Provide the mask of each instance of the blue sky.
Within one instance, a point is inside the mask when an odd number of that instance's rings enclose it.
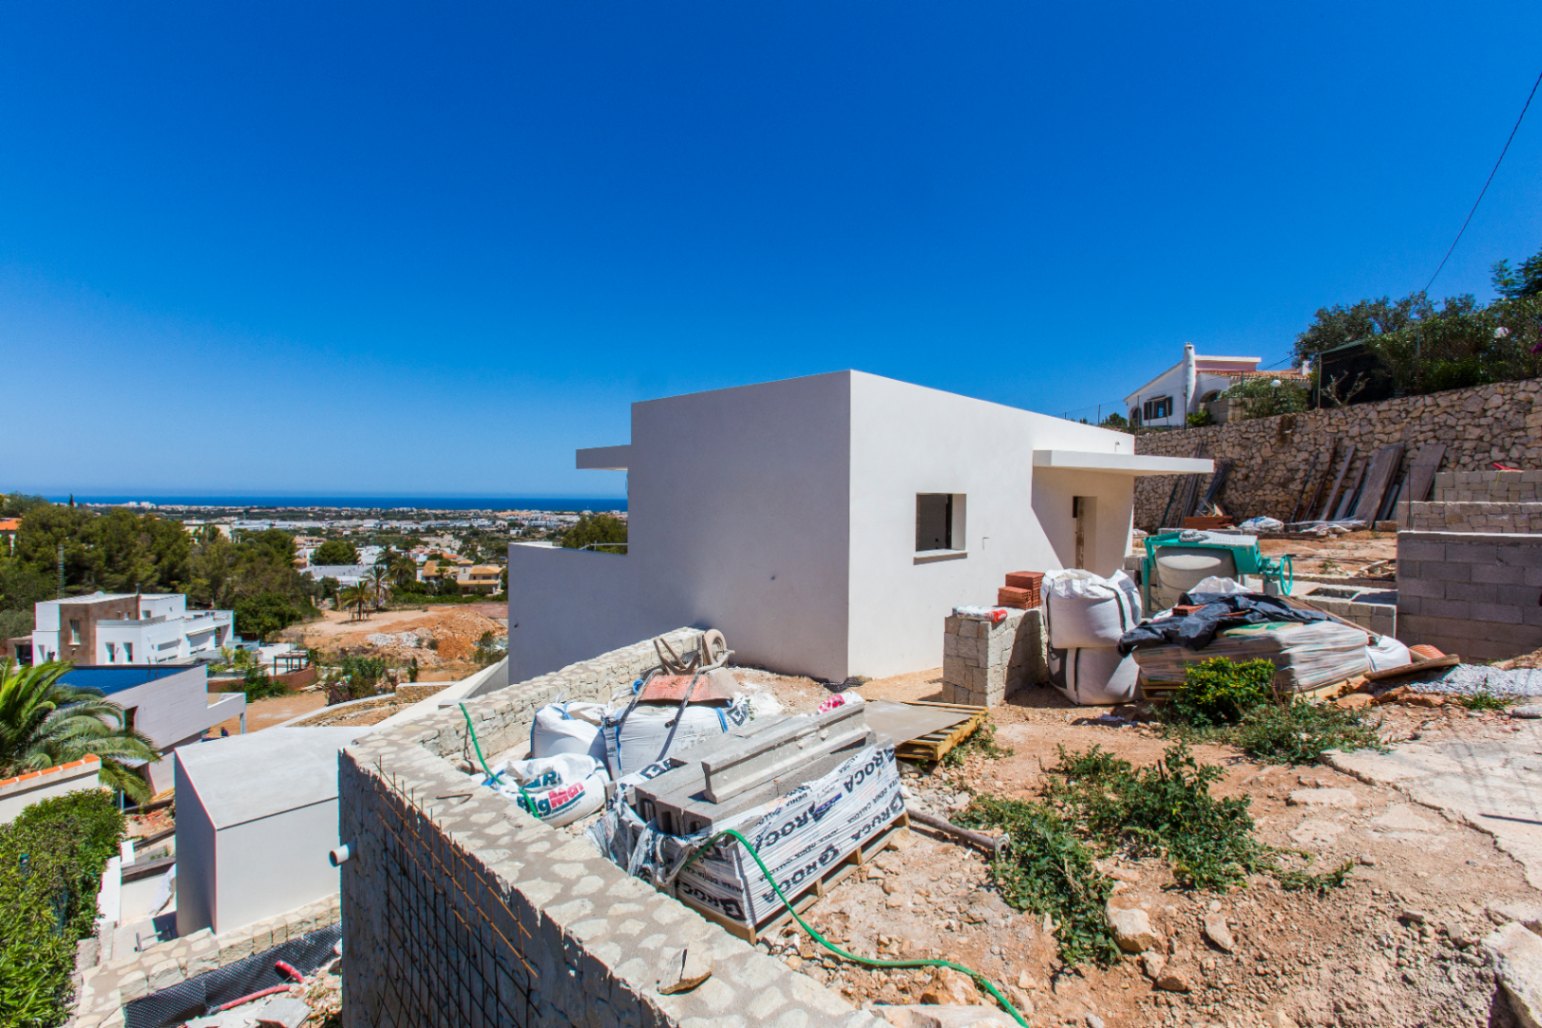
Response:
[[[850,367],[1048,412],[1092,415],[1174,359],[1186,339],[1206,351],[1282,358],[1317,306],[1422,288],[1455,234],[1537,74],[1542,5],[1362,3],[1131,5],[800,3],[121,4],[13,1],[0,5],[0,489],[52,492],[347,492],[606,495],[621,491],[619,476],[572,471],[573,448],[625,441],[631,400]],[[1542,111],[1534,109],[1435,293],[1488,292],[1488,265],[1542,249]]]

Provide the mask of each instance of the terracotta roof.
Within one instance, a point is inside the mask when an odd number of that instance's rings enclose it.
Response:
[[[0,788],[35,779],[40,779],[55,774],[92,764],[100,764],[99,758],[93,754],[88,754],[82,759],[36,771],[31,771],[18,776],[0,779]]]
[[[1255,370],[1212,371],[1208,373],[1231,378],[1277,378],[1291,380],[1306,380],[1309,376],[1297,370],[1282,370],[1273,371]]]
[[[7,518],[5,519],[0,519],[0,531],[19,531],[21,523],[21,519],[17,518]]]

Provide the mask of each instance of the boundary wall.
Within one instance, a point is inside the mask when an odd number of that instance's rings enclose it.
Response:
[[[1450,472],[1485,472],[1495,460],[1524,468],[1542,468],[1542,379],[1529,379],[1350,406],[1167,432],[1149,432],[1136,436],[1137,454],[1190,457],[1203,445],[1211,458],[1234,463],[1219,497],[1224,510],[1238,519],[1264,515],[1287,520],[1298,501],[1316,457],[1321,475],[1321,457],[1330,442],[1340,442],[1333,468],[1335,474],[1346,442],[1354,444],[1356,451],[1345,480],[1352,483],[1378,446],[1402,441],[1411,452],[1425,443],[1439,442],[1447,445],[1442,468]],[[1134,526],[1147,531],[1157,530],[1165,508],[1174,483],[1174,476],[1154,476],[1137,479]],[[1455,494],[1436,497],[1458,501],[1466,497]],[[1511,499],[1487,493],[1481,499]]]
[[[799,974],[608,862],[580,835],[536,821],[467,775],[477,758],[460,709],[449,708],[357,740],[340,754],[340,836],[351,854],[342,867],[344,1025],[350,1028],[385,1026],[627,1025],[806,1025],[821,1028],[876,1028],[883,1023],[805,975]],[[606,700],[657,661],[651,641],[630,646],[465,702],[483,753],[491,757],[526,740],[534,710],[555,699]],[[658,991],[681,968],[681,949],[711,968],[711,977],[691,991],[665,996]],[[678,652],[694,646],[701,632],[679,628],[667,636]]]

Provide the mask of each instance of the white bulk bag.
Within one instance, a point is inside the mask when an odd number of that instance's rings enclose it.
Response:
[[[1079,705],[1110,705],[1133,702],[1137,697],[1139,667],[1132,656],[1122,656],[1114,648],[1074,648],[1065,650],[1053,649],[1049,652],[1052,683],[1071,701]]]
[[[552,757],[511,762],[494,769],[496,781],[486,783],[541,820],[556,826],[568,824],[601,809],[605,800],[605,787],[608,777],[602,764],[590,755],[569,753]]]
[[[604,750],[599,738],[600,728],[607,709],[604,704],[574,701],[549,704],[537,710],[531,724],[529,756],[534,759],[567,754],[588,754],[603,760]]]
[[[639,770],[669,754],[742,726],[749,720],[749,702],[742,694],[728,704],[687,704],[683,711],[678,703],[638,703],[628,712],[624,707],[607,715],[602,730],[605,759],[612,777],[618,779]]]
[[[1141,605],[1138,591],[1133,581],[1122,570],[1107,579],[1082,569],[1070,569],[1046,574],[1044,598],[1051,648],[1114,647],[1126,631],[1141,621]]]

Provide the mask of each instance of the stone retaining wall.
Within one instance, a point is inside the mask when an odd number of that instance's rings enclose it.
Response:
[[[1288,520],[1300,497],[1314,456],[1320,457],[1330,441],[1354,444],[1357,450],[1345,481],[1351,482],[1378,446],[1402,441],[1411,451],[1430,441],[1447,444],[1443,469],[1461,472],[1483,471],[1495,460],[1526,468],[1542,468],[1542,380],[1532,379],[1319,411],[1137,436],[1136,451],[1141,454],[1192,457],[1202,444],[1211,458],[1234,462],[1219,500],[1226,511],[1239,518],[1264,515]],[[1135,525],[1150,532],[1158,528],[1172,489],[1175,476],[1152,476],[1136,480]]]
[[[1503,471],[1489,470],[1439,472],[1435,477],[1431,497],[1434,501],[1463,502],[1526,503],[1542,501],[1542,470]]]
[[[477,757],[460,709],[452,708],[364,737],[340,755],[340,827],[353,855],[342,867],[342,905],[345,934],[344,1023],[350,1028],[370,1026],[637,1025],[800,1024],[826,1026],[876,1026],[881,1024],[811,979],[794,971],[612,865],[585,839],[535,820],[463,773]],[[466,702],[483,753],[500,752],[527,735],[533,711],[553,699],[604,700],[657,661],[651,643],[642,643]],[[684,947],[711,966],[711,977],[690,992],[665,997],[657,990]],[[693,647],[700,633],[681,629],[669,636],[677,652]]]
[[[1398,637],[1407,644],[1428,643],[1472,661],[1508,658],[1542,647],[1542,534],[1473,534],[1405,531],[1398,534]]]

